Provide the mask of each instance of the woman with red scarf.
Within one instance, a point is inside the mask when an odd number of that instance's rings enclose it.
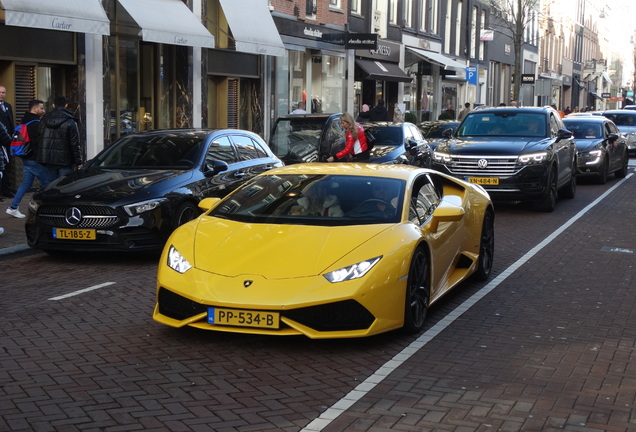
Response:
[[[365,132],[362,126],[354,121],[350,113],[343,113],[340,120],[342,126],[345,131],[345,148],[334,156],[328,157],[327,162],[331,162],[342,159],[346,157],[353,162],[369,162],[370,156]]]

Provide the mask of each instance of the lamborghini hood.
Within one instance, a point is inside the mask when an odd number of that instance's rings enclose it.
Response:
[[[297,225],[282,225],[241,223],[210,217],[204,217],[199,220],[194,242],[194,266],[201,270],[229,277],[248,274],[261,276],[267,279],[296,278],[318,275],[345,255],[387,229],[391,225],[367,225],[336,227]],[[343,267],[356,262],[342,262]],[[360,261],[374,256],[363,256]]]

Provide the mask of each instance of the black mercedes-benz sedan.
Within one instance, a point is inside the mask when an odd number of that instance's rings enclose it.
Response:
[[[602,116],[591,116],[589,117],[576,117],[562,119],[565,125],[573,134],[575,139],[578,158],[577,176],[594,176],[600,185],[606,183],[609,174],[614,173],[618,179],[627,176],[629,156],[626,139],[611,120]]]
[[[266,170],[284,165],[258,135],[247,131],[232,129],[219,130],[205,129],[174,129],[143,132],[127,135],[99,153],[80,170],[53,182],[44,190],[34,194],[29,204],[26,226],[27,242],[31,247],[48,251],[138,251],[161,250],[170,233],[177,227],[199,215],[198,202],[205,197],[223,197],[247,180]]]

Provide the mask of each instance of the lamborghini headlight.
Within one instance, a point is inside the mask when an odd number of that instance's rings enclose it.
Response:
[[[356,279],[365,276],[370,269],[383,257],[379,256],[362,262],[327,273],[324,276],[330,283],[336,283]]]
[[[172,269],[182,274],[188,271],[192,266],[177,250],[172,244],[169,249],[168,254],[167,265]]]

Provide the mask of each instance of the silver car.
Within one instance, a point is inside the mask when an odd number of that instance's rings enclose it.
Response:
[[[636,154],[636,110],[629,110],[624,109],[620,110],[613,110],[605,111],[602,115],[613,121],[621,133],[627,140],[628,149],[630,154]]]

